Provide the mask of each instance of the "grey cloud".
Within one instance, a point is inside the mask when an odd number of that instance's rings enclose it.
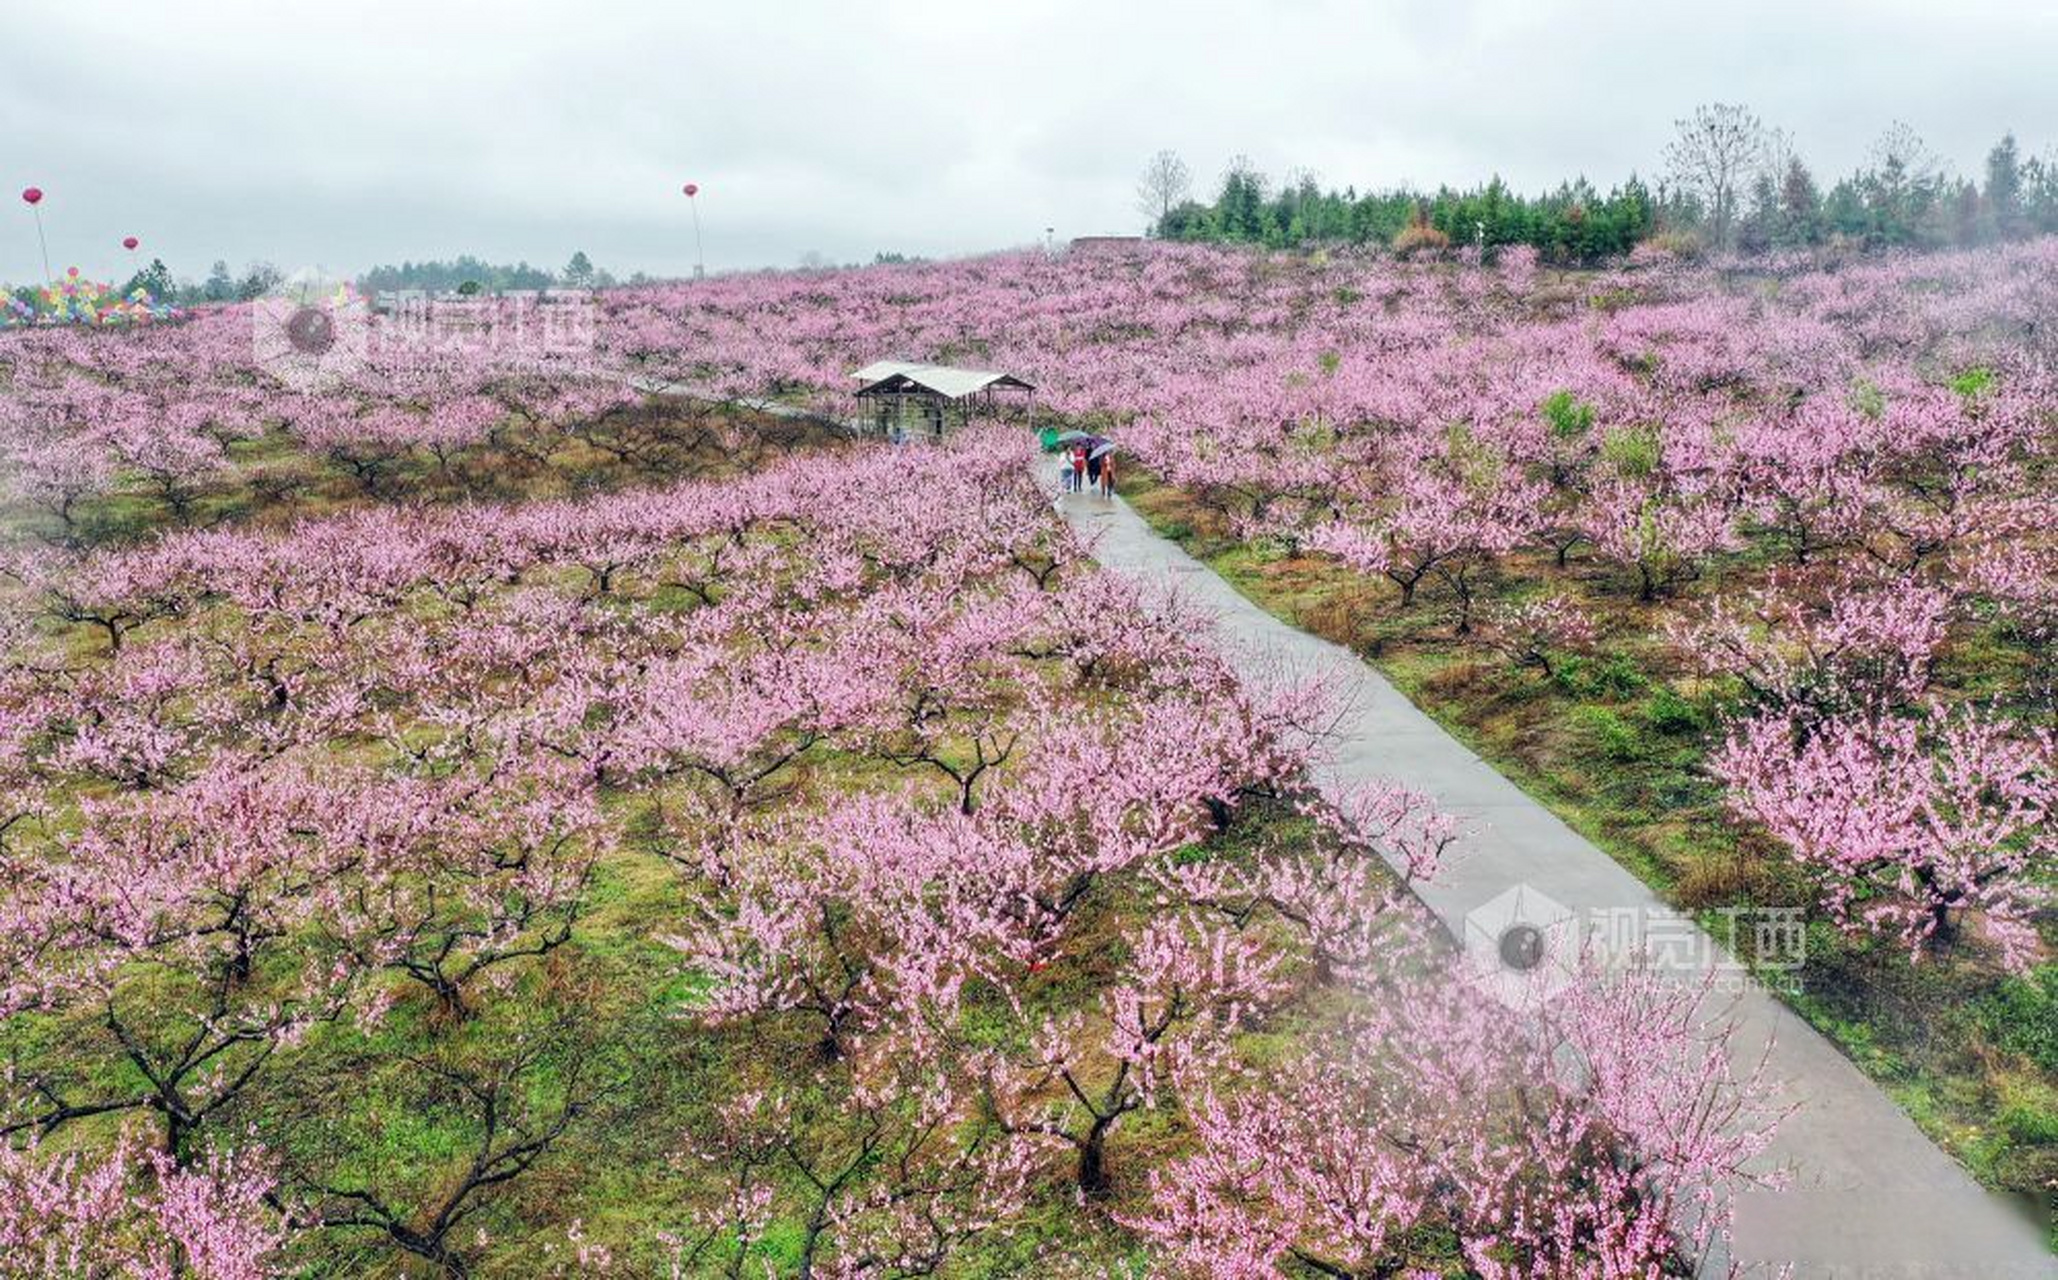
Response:
[[[757,4],[372,0],[320,5],[218,0],[143,6],[107,0],[12,0],[0,14],[0,181],[12,185],[0,222],[0,279],[35,274],[34,232],[11,190],[42,185],[54,257],[102,274],[124,269],[126,233],[188,275],[217,257],[349,267],[464,252],[558,265],[577,247],[617,271],[685,272],[692,261],[692,229],[679,184],[698,180],[710,262],[717,267],[790,264],[807,249],[850,260],[881,250],[946,254],[1135,226],[1131,179],[1144,157],[1163,145],[1181,151],[1204,188],[1239,151],[1276,175],[1304,166],[1336,185],[1469,184],[1497,172],[1525,190],[1583,173],[1602,183],[1655,169],[1672,120],[1705,100],[1743,100],[1791,132],[1821,174],[1845,172],[1890,119],[1910,120],[1953,167],[1970,172],[2005,128],[2037,152],[2058,144],[2058,80],[2045,73],[2058,39],[2058,9],[1980,1],[1942,10],[1901,0],[1668,5],[1610,0],[1517,0],[1140,4],[1047,0],[1001,5],[760,0]]]

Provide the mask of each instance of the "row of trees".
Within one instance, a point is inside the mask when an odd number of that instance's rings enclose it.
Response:
[[[2012,133],[1994,144],[1978,180],[1951,175],[1914,130],[1898,121],[1875,142],[1864,166],[1825,189],[1784,130],[1769,128],[1743,106],[1711,103],[1680,122],[1655,185],[1635,175],[1604,192],[1582,176],[1535,197],[1514,192],[1500,177],[1473,188],[1324,189],[1312,173],[1293,174],[1276,187],[1244,156],[1233,158],[1211,203],[1195,200],[1189,167],[1169,150],[1149,160],[1138,187],[1138,206],[1154,235],[1168,239],[1286,246],[1325,242],[1390,244],[1399,249],[1530,244],[1554,261],[1585,263],[1628,253],[1643,241],[1669,232],[1671,247],[1759,253],[1839,242],[1870,248],[1964,246],[2058,231],[2058,162],[2025,156]]]
[[[545,289],[550,287],[605,288],[618,284],[616,275],[596,265],[583,250],[574,253],[564,268],[555,273],[522,261],[512,264],[495,264],[466,253],[448,261],[434,260],[375,266],[361,275],[359,282],[365,291],[412,290],[466,292]],[[276,265],[258,259],[237,272],[226,259],[216,259],[204,280],[178,279],[159,257],[121,286],[124,295],[141,288],[155,298],[183,306],[257,300],[281,284],[286,276]],[[629,283],[646,282],[640,272]]]
[[[456,291],[469,284],[483,290],[535,290],[561,285],[574,288],[602,288],[618,283],[613,273],[595,265],[583,250],[574,252],[564,268],[555,273],[522,260],[512,265],[488,263],[468,253],[447,261],[434,260],[375,266],[359,277],[362,287],[369,291],[398,290]]]
[[[1624,253],[1658,228],[1661,196],[1635,177],[1604,194],[1582,177],[1538,198],[1519,195],[1498,177],[1482,187],[1462,191],[1444,187],[1433,195],[1401,188],[1383,191],[1323,190],[1314,174],[1297,173],[1276,189],[1246,157],[1234,158],[1211,205],[1188,198],[1184,164],[1167,151],[1152,160],[1141,199],[1152,206],[1152,232],[1162,238],[1189,241],[1247,243],[1278,247],[1319,242],[1443,246],[1456,242],[1485,245],[1533,244],[1556,260],[1589,261]]]
[[[283,282],[286,276],[276,265],[264,260],[251,261],[238,274],[225,259],[217,259],[201,282],[177,279],[162,258],[153,258],[148,266],[132,275],[120,288],[124,295],[143,289],[154,298],[181,306],[254,300],[264,296]]]
[[[119,292],[126,297],[141,289],[157,300],[180,306],[253,300],[261,297],[284,280],[284,274],[272,263],[253,260],[239,275],[225,259],[216,259],[203,282],[176,278],[162,258],[153,258],[148,266],[132,274],[120,287]],[[38,291],[37,285],[22,285],[0,289],[0,296],[9,293],[26,301],[32,300]]]

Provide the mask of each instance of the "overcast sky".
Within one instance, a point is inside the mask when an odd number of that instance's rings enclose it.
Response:
[[[878,251],[947,255],[1087,233],[1136,231],[1135,174],[1156,148],[1178,150],[1205,191],[1239,151],[1276,176],[1299,166],[1336,185],[1473,184],[1497,172],[1525,191],[1583,172],[1602,184],[1656,168],[1673,120],[1704,100],[1743,101],[1792,133],[1820,176],[1848,171],[1892,118],[1908,120],[1951,167],[1970,173],[2005,129],[2036,154],[2058,146],[2058,6],[2047,0],[1893,0],[1573,3],[1569,0],[1275,0],[1238,4],[1051,0],[892,2],[453,0],[0,0],[0,184],[41,186],[53,260],[107,275],[125,267],[124,234],[196,278],[215,257],[342,270],[466,252],[558,268],[578,248],[614,271],[688,272],[695,249],[682,182],[696,180],[710,268],[794,264],[804,252],[865,261]],[[0,280],[38,274],[30,212],[9,194],[0,221]]]

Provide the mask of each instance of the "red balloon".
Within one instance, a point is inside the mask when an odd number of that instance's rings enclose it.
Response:
[[[40,203],[43,198],[43,192],[40,188],[31,186],[22,192],[22,200],[32,206]]]
[[[688,182],[682,189],[685,195],[690,198],[696,196],[699,189],[698,184]]]
[[[138,238],[133,236],[123,238],[125,239],[121,242],[124,248],[132,251],[138,248],[140,242]]]

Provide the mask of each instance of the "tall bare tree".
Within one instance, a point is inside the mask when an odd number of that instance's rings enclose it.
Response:
[[[1921,185],[1937,181],[1941,175],[1941,163],[1918,132],[1905,121],[1895,120],[1870,146],[1868,158],[1874,172],[1886,175],[1894,182]]]
[[[1906,121],[1893,121],[1870,148],[1869,165],[1861,180],[1873,225],[1873,235],[1891,244],[1917,243],[1927,237],[1942,236],[1943,202],[1951,185],[1939,159],[1923,139]]]
[[[1191,175],[1188,166],[1175,152],[1165,149],[1158,152],[1147,162],[1137,187],[1137,208],[1149,222],[1149,227],[1153,232],[1160,227],[1171,210],[1189,198],[1191,191]]]
[[[1766,132],[1758,117],[1741,105],[1715,103],[1699,106],[1691,117],[1677,121],[1678,137],[1665,149],[1667,167],[1679,187],[1699,197],[1706,211],[1714,248],[1726,248],[1731,244],[1741,192],[1762,163]]]
[[[1776,184],[1782,181],[1800,155],[1791,131],[1781,128],[1768,128],[1764,133],[1759,153],[1759,175],[1768,178]]]

